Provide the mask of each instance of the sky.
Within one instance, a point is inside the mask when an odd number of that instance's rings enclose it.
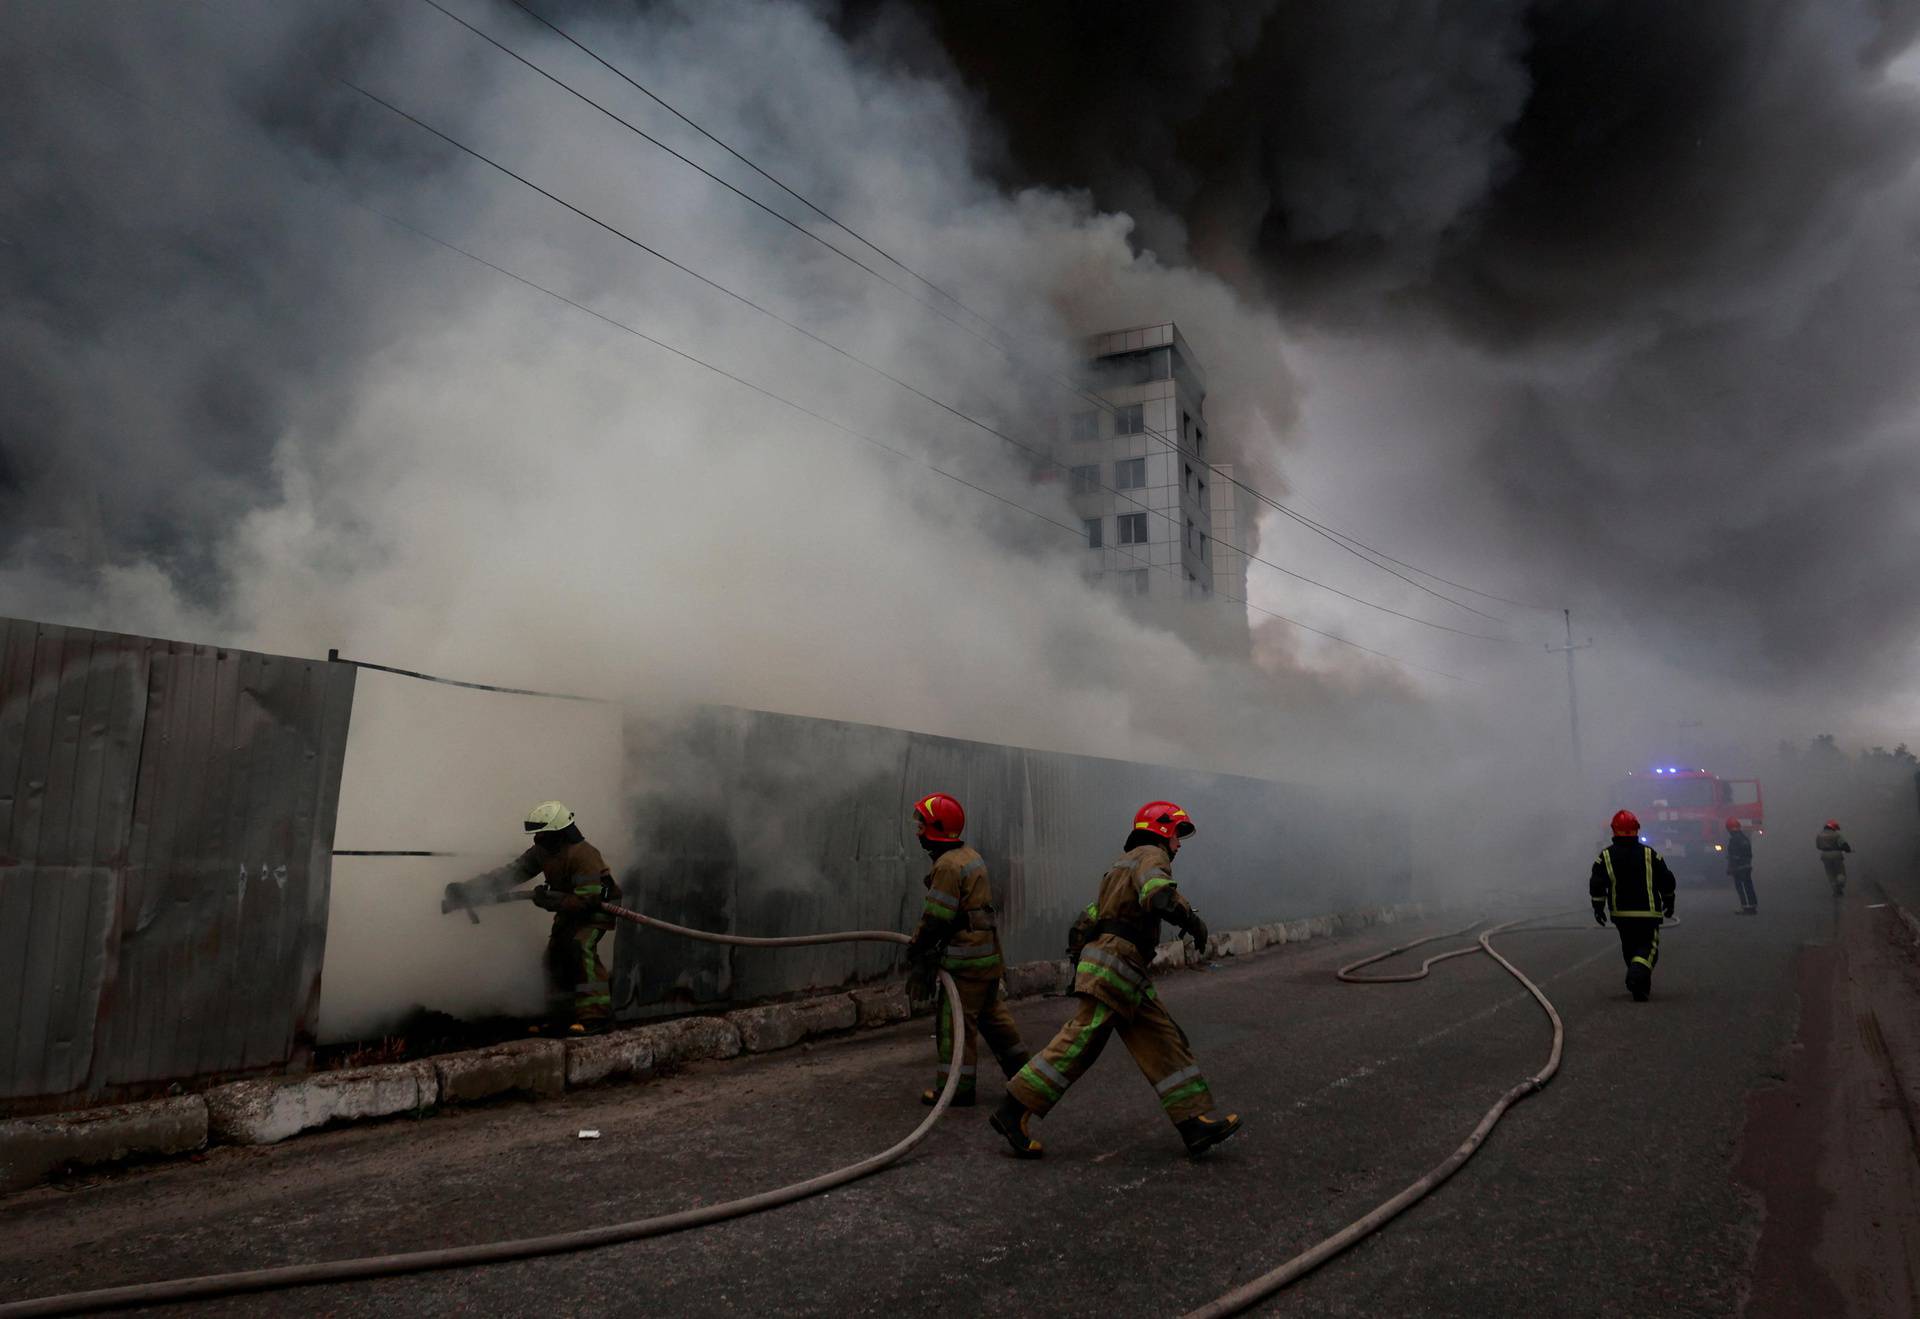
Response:
[[[0,612],[318,655],[330,647],[411,668],[650,700],[710,700],[1281,776],[1337,760],[1346,774],[1477,757],[1519,775],[1566,755],[1562,608],[1573,611],[1583,731],[1595,773],[1704,744],[1753,749],[1830,730],[1861,744],[1920,740],[1920,499],[1916,6],[1891,0],[1708,0],[1679,7],[1589,3],[1056,5],[878,1],[528,4],[913,270],[910,274],[793,199],[522,11],[494,0],[443,0],[445,9],[890,278],[893,288],[706,179],[421,0],[189,0],[165,6],[7,4],[0,20]],[[1209,371],[1212,436],[1261,491],[1399,561],[1418,588],[1270,509],[1258,525],[1261,555],[1352,594],[1492,641],[1428,628],[1253,565],[1252,604],[1371,648],[1363,652],[1255,612],[1253,661],[1219,653],[1189,610],[1142,617],[1078,579],[1058,492],[1031,483],[1032,456],[990,432],[1045,444],[1086,332],[1175,318]],[[525,176],[548,198],[366,96],[368,92]],[[630,333],[651,335],[791,401],[776,402]]]

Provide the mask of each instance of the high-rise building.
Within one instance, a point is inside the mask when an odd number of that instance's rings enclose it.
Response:
[[[1242,546],[1249,516],[1228,468],[1216,468],[1207,458],[1213,447],[1204,410],[1207,378],[1174,322],[1094,334],[1088,344],[1093,376],[1091,390],[1106,406],[1089,405],[1065,417],[1060,456],[1068,470],[1069,496],[1086,534],[1087,571],[1130,594],[1210,598],[1217,593],[1245,599],[1246,557],[1218,544],[1220,539]]]

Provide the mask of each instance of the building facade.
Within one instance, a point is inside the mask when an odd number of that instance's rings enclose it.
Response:
[[[1086,536],[1086,570],[1126,594],[1245,599],[1246,557],[1239,549],[1249,528],[1243,493],[1231,480],[1231,467],[1215,467],[1208,458],[1213,446],[1205,413],[1206,376],[1174,322],[1096,333],[1088,342],[1093,402],[1067,416],[1057,454],[1067,470],[1068,495]]]

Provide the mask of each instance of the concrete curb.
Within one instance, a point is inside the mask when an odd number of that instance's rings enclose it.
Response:
[[[519,1092],[538,1098],[554,1097],[565,1091],[566,1047],[562,1041],[537,1039],[507,1043],[477,1050],[435,1056],[429,1060],[437,1076],[439,1102],[443,1104],[468,1103]]]
[[[322,1073],[299,1078],[244,1081],[216,1087],[202,1095],[207,1110],[209,1135],[217,1142],[249,1145],[274,1143],[333,1122],[361,1120],[429,1109],[439,1102],[440,1082],[432,1060],[417,1061]]]
[[[188,1096],[0,1122],[0,1192],[18,1190],[37,1184],[67,1165],[88,1166],[197,1151],[208,1144],[208,1106],[200,1096]]]
[[[235,1082],[192,1096],[0,1122],[0,1194],[32,1186],[67,1165],[85,1166],[195,1151],[215,1143],[270,1144],[333,1123],[374,1119],[516,1094],[544,1098],[618,1079],[643,1080],[672,1065],[777,1051],[816,1037],[895,1024],[930,1011],[932,1005],[911,1003],[905,984],[897,982],[673,1020],[578,1039],[521,1041],[412,1061],[297,1077]],[[1213,933],[1205,958],[1249,957],[1272,947],[1340,935],[1426,915],[1424,903],[1407,903]],[[1008,966],[1004,981],[1011,999],[1071,992],[1074,966],[1063,959]],[[1159,945],[1151,967],[1158,973],[1188,965],[1188,944],[1180,940]],[[1920,921],[1901,908],[1900,913],[1920,939]]]
[[[1920,945],[1920,918],[1905,907],[1888,896],[1885,899],[1907,927],[1916,945]]]

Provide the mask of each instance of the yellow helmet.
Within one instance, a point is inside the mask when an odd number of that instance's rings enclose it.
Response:
[[[575,815],[566,805],[559,801],[549,800],[536,805],[527,812],[523,826],[527,835],[566,829],[575,822]]]

